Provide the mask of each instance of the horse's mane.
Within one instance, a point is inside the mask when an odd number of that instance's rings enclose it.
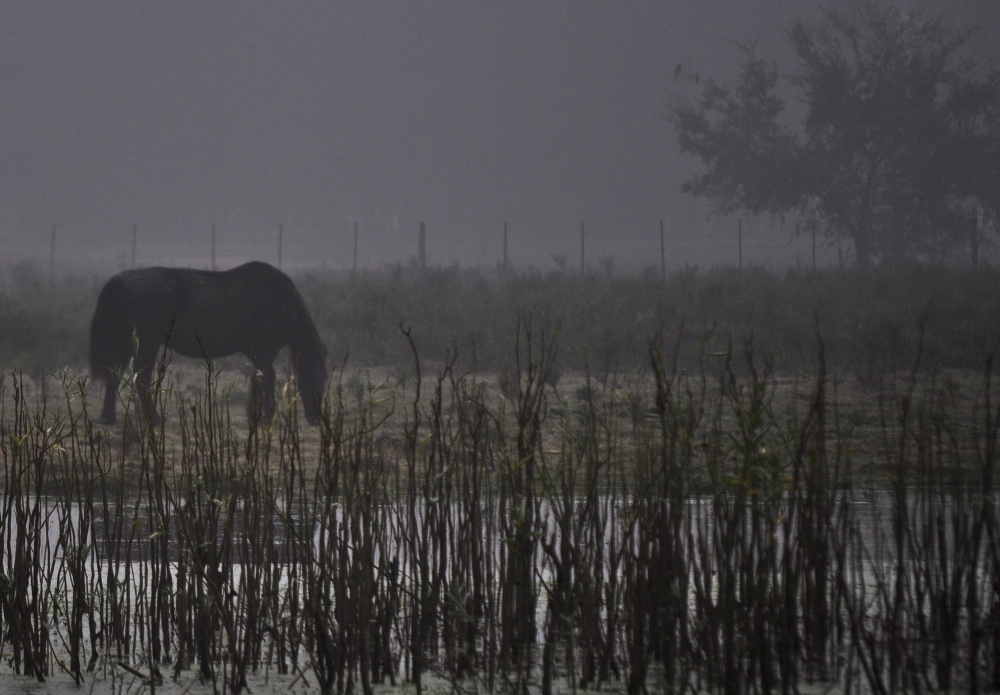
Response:
[[[259,261],[251,261],[228,271],[234,273],[242,273],[259,276],[270,276],[279,280],[285,286],[295,305],[296,317],[296,330],[290,341],[290,347],[296,360],[301,356],[307,359],[323,359],[324,347],[317,328],[308,311],[304,299],[295,284],[285,273],[270,265]]]
[[[292,289],[294,294],[297,316],[297,331],[291,342],[291,349],[300,355],[304,353],[312,357],[321,357],[324,351],[324,347],[317,328],[306,307],[305,302],[297,288],[293,284]]]

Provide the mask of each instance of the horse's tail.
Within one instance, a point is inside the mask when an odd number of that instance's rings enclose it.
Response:
[[[129,357],[124,354],[120,342],[116,340],[113,316],[113,304],[112,295],[118,283],[118,278],[114,278],[105,285],[100,293],[90,329],[90,351],[89,356],[91,377],[96,380],[109,383],[113,375],[113,370],[122,368]]]

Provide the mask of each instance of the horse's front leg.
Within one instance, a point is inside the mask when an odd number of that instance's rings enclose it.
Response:
[[[149,418],[148,422],[155,424],[157,421],[155,411],[155,398],[151,391],[152,375],[155,364],[155,353],[152,360],[140,360],[137,375],[137,385],[138,389],[140,406],[143,414]]]
[[[276,411],[276,400],[275,395],[276,373],[273,364],[268,364],[262,371],[263,409],[263,417],[265,422],[270,423],[274,416]]]
[[[275,386],[276,378],[275,371],[272,365],[260,367],[255,363],[251,363],[250,394],[247,409],[248,423],[261,422],[269,424],[276,411],[275,400]]]

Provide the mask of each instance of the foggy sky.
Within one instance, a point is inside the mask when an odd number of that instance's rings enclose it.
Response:
[[[343,267],[350,263],[349,230],[359,220],[362,262],[404,261],[413,254],[416,223],[427,221],[431,260],[480,264],[496,260],[502,223],[509,222],[515,260],[561,252],[577,262],[579,225],[585,219],[596,250],[641,263],[663,218],[677,239],[704,239],[706,206],[683,197],[677,189],[696,164],[679,156],[666,116],[668,98],[684,86],[673,81],[675,65],[727,81],[739,56],[731,41],[759,40],[766,51],[781,55],[779,27],[798,17],[815,15],[815,4],[788,0],[709,0],[687,2],[182,2],[8,3],[0,6],[0,263],[30,256],[45,260],[51,227],[57,225],[61,247],[60,266],[85,258],[114,263],[129,248],[132,222],[140,226],[140,260],[205,258],[209,226],[219,226],[219,256],[236,260],[269,255],[278,223],[285,228],[286,260]],[[996,2],[933,3],[958,27],[985,23],[988,38],[999,24]],[[786,229],[774,238],[787,245]]]

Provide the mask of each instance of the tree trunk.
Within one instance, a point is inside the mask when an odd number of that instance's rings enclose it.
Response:
[[[852,238],[855,249],[855,266],[861,268],[868,268],[871,264],[873,252],[870,235],[867,231],[858,230],[853,233]]]
[[[980,240],[978,232],[978,223],[972,223],[970,231],[971,268],[979,268],[979,260]]]

